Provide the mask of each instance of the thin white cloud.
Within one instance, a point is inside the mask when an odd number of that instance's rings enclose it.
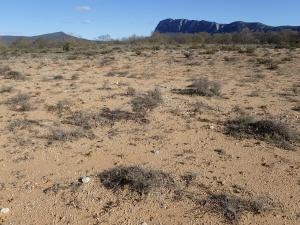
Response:
[[[93,9],[89,6],[80,6],[76,7],[76,10],[82,12],[88,12],[92,10]]]
[[[85,20],[83,20],[82,23],[85,24],[91,24],[93,22],[91,20],[87,19]]]

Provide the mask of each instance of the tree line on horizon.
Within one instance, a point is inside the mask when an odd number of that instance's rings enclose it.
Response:
[[[169,34],[165,34],[154,32],[148,37],[142,37],[134,35],[120,40],[109,39],[107,34],[105,39],[100,39],[93,41],[89,41],[82,39],[69,39],[62,41],[52,41],[54,40],[40,38],[33,41],[25,38],[20,38],[8,45],[0,40],[0,48],[17,48],[30,49],[61,48],[66,51],[71,50],[69,49],[80,47],[82,48],[92,46],[99,44],[120,44],[141,45],[145,44],[152,45],[162,45],[166,46],[179,45],[189,45],[212,44],[233,45],[238,44],[273,45],[276,47],[300,47],[300,32],[289,30],[285,30],[277,32],[253,32],[246,30],[239,33],[220,33],[214,34],[204,33],[186,34],[188,33]]]

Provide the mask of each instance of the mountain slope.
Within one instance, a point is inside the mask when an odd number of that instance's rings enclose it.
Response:
[[[7,44],[10,44],[16,41],[21,39],[24,40],[31,42],[33,42],[40,39],[50,41],[56,42],[75,41],[87,41],[87,40],[69,35],[63,32],[54,32],[56,33],[52,33],[34,36],[29,36],[31,37],[25,36],[0,36],[0,41],[1,41]]]
[[[228,24],[219,24],[215,22],[211,22],[202,20],[201,21],[181,19],[167,19],[160,22],[156,28],[154,32],[165,33],[193,33],[206,32],[211,34],[216,33],[227,33],[240,32],[247,29],[253,32],[258,32],[279,31],[288,29],[300,32],[300,26],[285,26],[275,27],[266,25],[258,22],[250,23],[239,21]]]

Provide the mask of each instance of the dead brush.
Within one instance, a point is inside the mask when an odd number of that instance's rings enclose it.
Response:
[[[26,78],[26,76],[21,73],[17,71],[10,71],[6,72],[4,76],[3,75],[4,79],[19,80],[25,80]]]
[[[185,58],[190,59],[192,56],[192,52],[188,51],[184,51],[183,54]]]
[[[162,188],[172,188],[174,185],[174,181],[172,177],[167,173],[163,172],[159,170],[146,169],[138,166],[132,166],[126,167],[120,166],[105,171],[99,174],[100,180],[103,185],[108,189],[115,191],[122,190],[126,188],[133,192],[135,192],[141,195],[146,195],[152,192]]]
[[[109,123],[101,114],[101,112],[91,112],[79,111],[75,111],[77,112],[72,112],[71,115],[64,119],[63,123],[81,127],[81,128],[86,129],[92,129],[90,128],[101,126]]]
[[[7,129],[11,132],[18,130],[16,129],[21,130],[26,129],[32,125],[39,125],[39,123],[38,122],[34,120],[22,119],[17,119],[12,121],[11,121],[8,126]]]
[[[252,117],[245,115],[243,115],[238,118],[234,120],[230,120],[225,123],[225,133],[232,136],[240,138],[254,138],[268,142],[272,143],[281,148],[289,150],[294,148],[294,144],[300,141],[298,132],[290,128],[286,125],[280,122],[266,119],[264,120],[258,120]]]
[[[0,93],[10,93],[13,89],[13,87],[11,86],[6,86],[4,85],[0,87]]]
[[[47,110],[50,112],[54,112],[58,114],[58,115],[62,115],[62,114],[71,112],[71,107],[72,103],[70,101],[66,100],[61,100],[59,101],[54,105],[47,106]]]
[[[197,206],[204,211],[209,212],[220,215],[223,217],[226,223],[238,224],[240,219],[243,214],[247,213],[256,214],[254,215],[260,214],[270,209],[273,205],[272,201],[268,198],[250,199],[245,199],[237,196],[225,194],[210,194],[206,199],[195,202]]]
[[[159,106],[162,102],[163,101],[161,92],[157,87],[156,89],[149,91],[146,94],[142,96],[138,96],[132,99],[131,103],[132,107],[132,110],[136,113],[144,113],[152,110]]]
[[[209,106],[207,103],[199,101],[196,102],[189,105],[189,109],[188,111],[190,115],[195,116],[201,114],[202,114],[206,111],[209,111],[214,110],[213,107]]]
[[[134,96],[136,94],[136,90],[134,88],[130,87],[128,87],[126,91],[126,95],[129,96]]]
[[[85,129],[90,129],[95,127],[104,126],[110,125],[110,126],[114,125],[114,123],[121,121],[123,121],[147,122],[147,120],[143,116],[139,114],[121,110],[119,109],[112,110],[108,108],[102,108],[104,109],[94,112],[90,112],[78,111],[74,112],[63,121],[63,123],[77,126],[81,127]]]
[[[48,133],[45,137],[48,141],[49,144],[55,141],[70,141],[77,140],[81,138],[95,139],[95,135],[90,131],[80,128],[73,129],[55,128],[50,128]]]
[[[296,106],[295,106],[291,109],[298,112],[300,112],[300,105]]]
[[[269,58],[257,58],[256,61],[257,59],[257,64],[261,65],[265,65],[267,68],[267,69],[271,70],[275,70],[279,68],[279,62],[274,60],[275,59]]]
[[[193,81],[192,84],[183,89],[173,89],[172,91],[179,94],[188,95],[194,95],[211,97],[214,96],[220,96],[221,94],[221,83],[218,81],[209,81],[208,78],[200,78]]]
[[[0,67],[0,75],[3,75],[7,72],[11,71],[11,68],[8,66],[4,66]]]
[[[7,101],[6,102],[7,105],[9,105],[9,108],[14,111],[30,111],[32,109],[32,105],[30,103],[30,96],[27,94],[20,93],[15,96],[11,98]]]
[[[17,71],[12,70],[9,66],[5,66],[0,68],[0,77],[1,75],[4,79],[19,80],[25,80],[26,78],[26,76],[21,73]]]
[[[108,108],[104,108],[100,114],[100,116],[108,120],[109,121],[115,122],[123,120],[136,120],[136,115],[133,113],[125,111],[119,110],[121,109],[112,110]]]

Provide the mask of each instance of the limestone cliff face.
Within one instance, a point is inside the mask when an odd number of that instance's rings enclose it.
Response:
[[[156,28],[154,32],[165,33],[194,33],[205,32],[213,34],[214,33],[227,33],[240,32],[247,29],[253,32],[281,31],[282,30],[288,29],[300,32],[300,26],[284,26],[276,27],[270,26],[260,23],[250,23],[239,21],[228,24],[219,24],[215,22],[211,22],[202,20],[201,21],[181,19],[167,19],[160,22]]]

